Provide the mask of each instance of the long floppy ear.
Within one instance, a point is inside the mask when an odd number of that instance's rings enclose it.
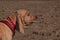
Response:
[[[19,25],[19,29],[21,33],[24,33],[24,25],[23,18],[26,14],[27,10],[25,9],[21,9],[17,11],[18,16],[17,14],[18,17]]]
[[[17,16],[18,18],[19,30],[21,33],[24,33],[24,24],[23,24],[21,15],[18,14]]]

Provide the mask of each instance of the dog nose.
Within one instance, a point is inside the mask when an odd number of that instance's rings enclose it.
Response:
[[[35,20],[37,19],[37,16],[33,16],[32,19]]]
[[[37,16],[31,16],[32,21],[33,20],[36,20],[37,18]]]
[[[34,20],[38,19],[37,18],[37,16],[34,16]]]
[[[35,16],[35,19],[37,19],[37,16]]]

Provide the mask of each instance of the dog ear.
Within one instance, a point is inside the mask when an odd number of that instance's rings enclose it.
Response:
[[[28,13],[25,13],[29,11],[25,9],[21,9],[17,11],[18,16],[19,26],[19,31],[22,33],[24,33],[24,20],[23,20],[25,15]]]
[[[17,16],[18,18],[19,30],[21,33],[24,33],[24,24],[23,24],[21,15],[18,14]]]

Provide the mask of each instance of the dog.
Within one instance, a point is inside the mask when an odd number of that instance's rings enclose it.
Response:
[[[30,13],[28,10],[24,9],[20,9],[16,11],[17,12],[11,13],[13,14],[8,17],[6,17],[8,18],[4,20],[0,20],[0,39],[3,40],[12,40],[13,39],[13,35],[16,27],[16,21],[18,21],[19,27],[19,31],[22,33],[24,33],[24,26],[29,24],[32,23],[33,23],[33,21],[37,18],[31,14]]]

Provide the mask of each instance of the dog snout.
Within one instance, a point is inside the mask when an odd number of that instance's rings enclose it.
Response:
[[[36,20],[37,18],[37,16],[35,16],[34,15],[33,20]]]
[[[37,19],[37,16],[35,16],[35,19]]]

